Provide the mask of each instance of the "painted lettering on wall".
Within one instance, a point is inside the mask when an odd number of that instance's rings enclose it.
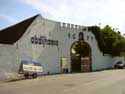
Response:
[[[31,38],[31,42],[32,44],[36,44],[43,45],[44,48],[46,46],[44,45],[57,46],[58,46],[58,40],[47,39],[46,36],[42,36],[38,37],[36,35],[32,37]]]

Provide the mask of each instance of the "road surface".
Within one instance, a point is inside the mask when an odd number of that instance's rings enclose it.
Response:
[[[122,70],[110,70],[98,72],[86,73],[82,73],[66,74],[52,75],[46,76],[42,76],[36,79],[31,79],[18,81],[8,82],[1,82],[0,85],[0,94],[125,94],[125,71],[124,69]]]

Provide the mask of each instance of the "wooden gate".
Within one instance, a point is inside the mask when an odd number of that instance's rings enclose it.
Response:
[[[90,72],[91,70],[91,62],[90,57],[82,57],[81,60],[81,72]]]

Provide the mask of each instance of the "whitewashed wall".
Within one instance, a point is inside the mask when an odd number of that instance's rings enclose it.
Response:
[[[114,57],[114,58],[109,55],[103,55],[99,48],[96,40],[94,34],[85,27],[71,24],[66,24],[45,19],[40,16],[39,15],[28,28],[23,36],[13,45],[0,45],[0,79],[4,79],[10,77],[9,75],[13,74],[18,73],[19,68],[21,60],[27,60],[36,61],[41,63],[43,67],[43,74],[46,74],[51,73],[49,74],[56,73],[60,73],[62,69],[61,68],[61,58],[67,58],[68,62],[69,72],[71,69],[71,62],[70,49],[73,43],[77,41],[78,41],[79,32],[83,32],[85,41],[86,42],[90,45],[92,52],[92,70],[98,70],[107,68],[112,67],[113,63],[119,60],[121,60],[120,57]],[[58,46],[53,46],[45,45],[45,48],[43,45],[37,44],[32,44],[31,41],[31,37],[35,36],[36,35],[38,37],[42,36],[46,36],[48,39],[57,40],[58,40],[59,44]],[[83,28],[86,30],[81,30],[81,28]],[[75,38],[72,37],[75,36]],[[70,33],[70,38],[69,36]],[[89,39],[88,37],[89,35]]]
[[[60,47],[61,45],[61,51],[60,53],[62,57],[67,57],[69,61],[69,63],[71,63],[70,50],[70,49],[72,45],[75,41],[78,41],[79,32],[83,32],[84,36],[84,38],[85,42],[87,42],[90,46],[92,51],[91,55],[92,53],[92,70],[95,71],[93,70],[98,70],[102,69],[111,68],[113,61],[112,57],[109,55],[104,55],[103,57],[103,54],[98,47],[97,41],[94,35],[91,31],[87,31],[89,30],[85,27],[79,26],[86,29],[84,30],[86,31],[84,31],[79,28],[74,28],[68,27],[65,25],[64,27],[63,25],[61,29],[60,27],[60,32],[62,36],[61,37],[62,40],[59,42],[61,42]],[[76,38],[74,40],[73,38],[73,34],[75,34]],[[68,34],[70,34],[70,38],[69,39]],[[71,67],[72,66],[68,67],[71,68]]]
[[[18,75],[19,63],[17,62],[17,58],[16,49],[14,46],[10,45],[2,45],[1,43],[0,48],[0,80],[3,80],[15,77],[16,75],[17,73]]]
[[[57,34],[55,30],[56,30],[56,24],[58,23],[44,19],[43,20],[41,16],[39,16],[31,25],[27,30],[23,37],[15,44],[18,44],[19,48],[18,47],[20,55],[18,56],[20,56],[20,60],[18,61],[25,60],[29,60],[36,61],[41,63],[43,67],[43,74],[54,73],[60,73],[61,69],[60,70],[60,65],[59,50],[59,46],[53,46],[45,45],[45,47],[43,47],[43,45],[36,44],[32,44],[31,41],[31,37],[36,36],[34,35],[38,36],[36,37],[45,36],[50,39],[57,40],[60,38],[55,34]]]
[[[85,41],[86,42],[90,45],[92,52],[92,70],[98,70],[108,68],[112,66],[113,60],[111,56],[109,55],[103,55],[99,48],[98,49],[98,45],[94,35],[91,31],[88,31],[88,28],[81,26],[71,24],[61,23],[45,19],[40,16],[31,24],[31,25],[27,30],[23,37],[18,41],[19,48],[20,60],[22,60],[26,59],[40,62],[43,66],[43,74],[52,73],[60,73],[61,71],[61,58],[66,58],[68,59],[69,67],[69,72],[71,68],[71,62],[70,49],[72,45],[75,41],[78,41],[79,32],[83,32]],[[50,46],[46,45],[44,48],[42,45],[37,45],[31,44],[31,37],[36,35],[39,36],[41,36],[42,35],[47,37],[48,38],[56,40],[60,41],[59,42],[59,46]],[[83,29],[84,27],[85,31],[81,30],[81,28]],[[73,37],[75,34],[75,40]],[[69,35],[70,33],[70,37],[69,39]],[[89,37],[89,38],[86,37],[90,36]]]

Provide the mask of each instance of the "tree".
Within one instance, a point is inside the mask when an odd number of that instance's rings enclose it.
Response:
[[[123,36],[120,36],[122,35],[118,33],[114,30],[116,29],[111,29],[113,28],[108,25],[106,25],[102,30],[102,32],[103,38],[105,42],[108,49],[107,50],[111,55],[116,56],[120,56],[123,48],[123,46],[125,43],[125,38],[124,40]]]
[[[120,56],[122,51],[125,49],[125,39],[120,33],[116,32],[114,28],[113,28],[108,25],[105,26],[105,27],[101,29],[100,27],[96,26],[89,27],[90,30],[92,31],[96,38],[98,43],[98,45],[100,49],[103,53],[107,53],[112,55],[113,56]]]
[[[89,31],[90,31],[94,34],[98,44],[98,46],[101,52],[102,51],[104,53],[108,52],[107,51],[107,48],[105,42],[103,38],[103,36],[101,32],[101,28],[97,26],[90,26],[92,27],[88,27]]]

